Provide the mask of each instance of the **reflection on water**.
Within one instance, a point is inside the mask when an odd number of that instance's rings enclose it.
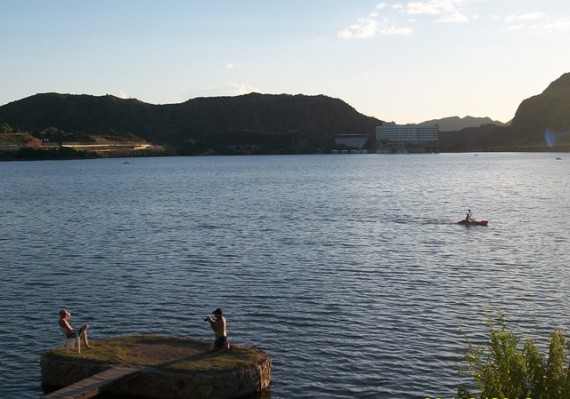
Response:
[[[36,397],[40,396],[39,352],[58,344],[57,310],[64,306],[73,312],[72,324],[91,323],[91,339],[134,333],[161,333],[210,339],[211,332],[201,320],[216,307],[225,308],[231,341],[261,347],[273,357],[272,398],[384,398],[453,397],[457,385],[466,379],[457,373],[465,347],[460,327],[476,340],[484,338],[484,310],[502,308],[516,331],[545,343],[553,329],[568,327],[569,257],[567,249],[570,199],[569,162],[552,154],[445,154],[398,156],[302,156],[167,158],[108,160],[0,163],[0,202],[3,212],[0,228],[0,268],[3,278],[0,293],[0,348],[4,356],[0,371],[0,397]],[[478,219],[489,219],[489,227],[466,227],[455,224],[470,207]]]

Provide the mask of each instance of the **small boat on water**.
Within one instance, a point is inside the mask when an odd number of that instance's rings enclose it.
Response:
[[[483,226],[487,226],[488,224],[488,220],[482,220],[478,221],[474,220],[465,220],[465,219],[458,222],[457,223],[457,224],[469,226],[476,226],[474,225]]]

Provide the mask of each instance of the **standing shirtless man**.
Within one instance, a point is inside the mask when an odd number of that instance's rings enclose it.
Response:
[[[212,319],[209,315],[206,319],[209,323],[215,335],[215,341],[210,345],[209,350],[211,352],[226,350],[230,348],[229,344],[227,340],[226,321],[221,309],[217,308],[212,312],[216,319]]]

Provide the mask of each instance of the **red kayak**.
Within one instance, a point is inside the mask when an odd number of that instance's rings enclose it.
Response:
[[[476,220],[465,221],[467,220],[462,220],[456,223],[459,223],[457,224],[469,226],[474,225],[482,226],[486,226],[488,225],[488,221],[486,220],[474,221]]]

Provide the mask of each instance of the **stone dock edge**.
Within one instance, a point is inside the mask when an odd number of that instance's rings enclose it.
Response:
[[[105,393],[127,397],[150,399],[227,399],[247,397],[254,397],[270,387],[272,360],[267,354],[259,349],[238,345],[239,348],[258,352],[254,361],[231,368],[214,366],[209,370],[178,370],[160,366],[164,363],[153,365],[142,365],[132,362],[96,360],[90,359],[82,353],[71,354],[61,349],[54,349],[42,353],[40,364],[41,368],[42,386],[46,393],[71,385],[108,369],[120,365],[140,367],[140,371],[113,382],[104,388]],[[225,353],[208,355],[218,357],[222,363]],[[188,339],[195,345],[198,340]],[[237,346],[233,345],[228,354]],[[209,342],[204,342],[206,349]]]

